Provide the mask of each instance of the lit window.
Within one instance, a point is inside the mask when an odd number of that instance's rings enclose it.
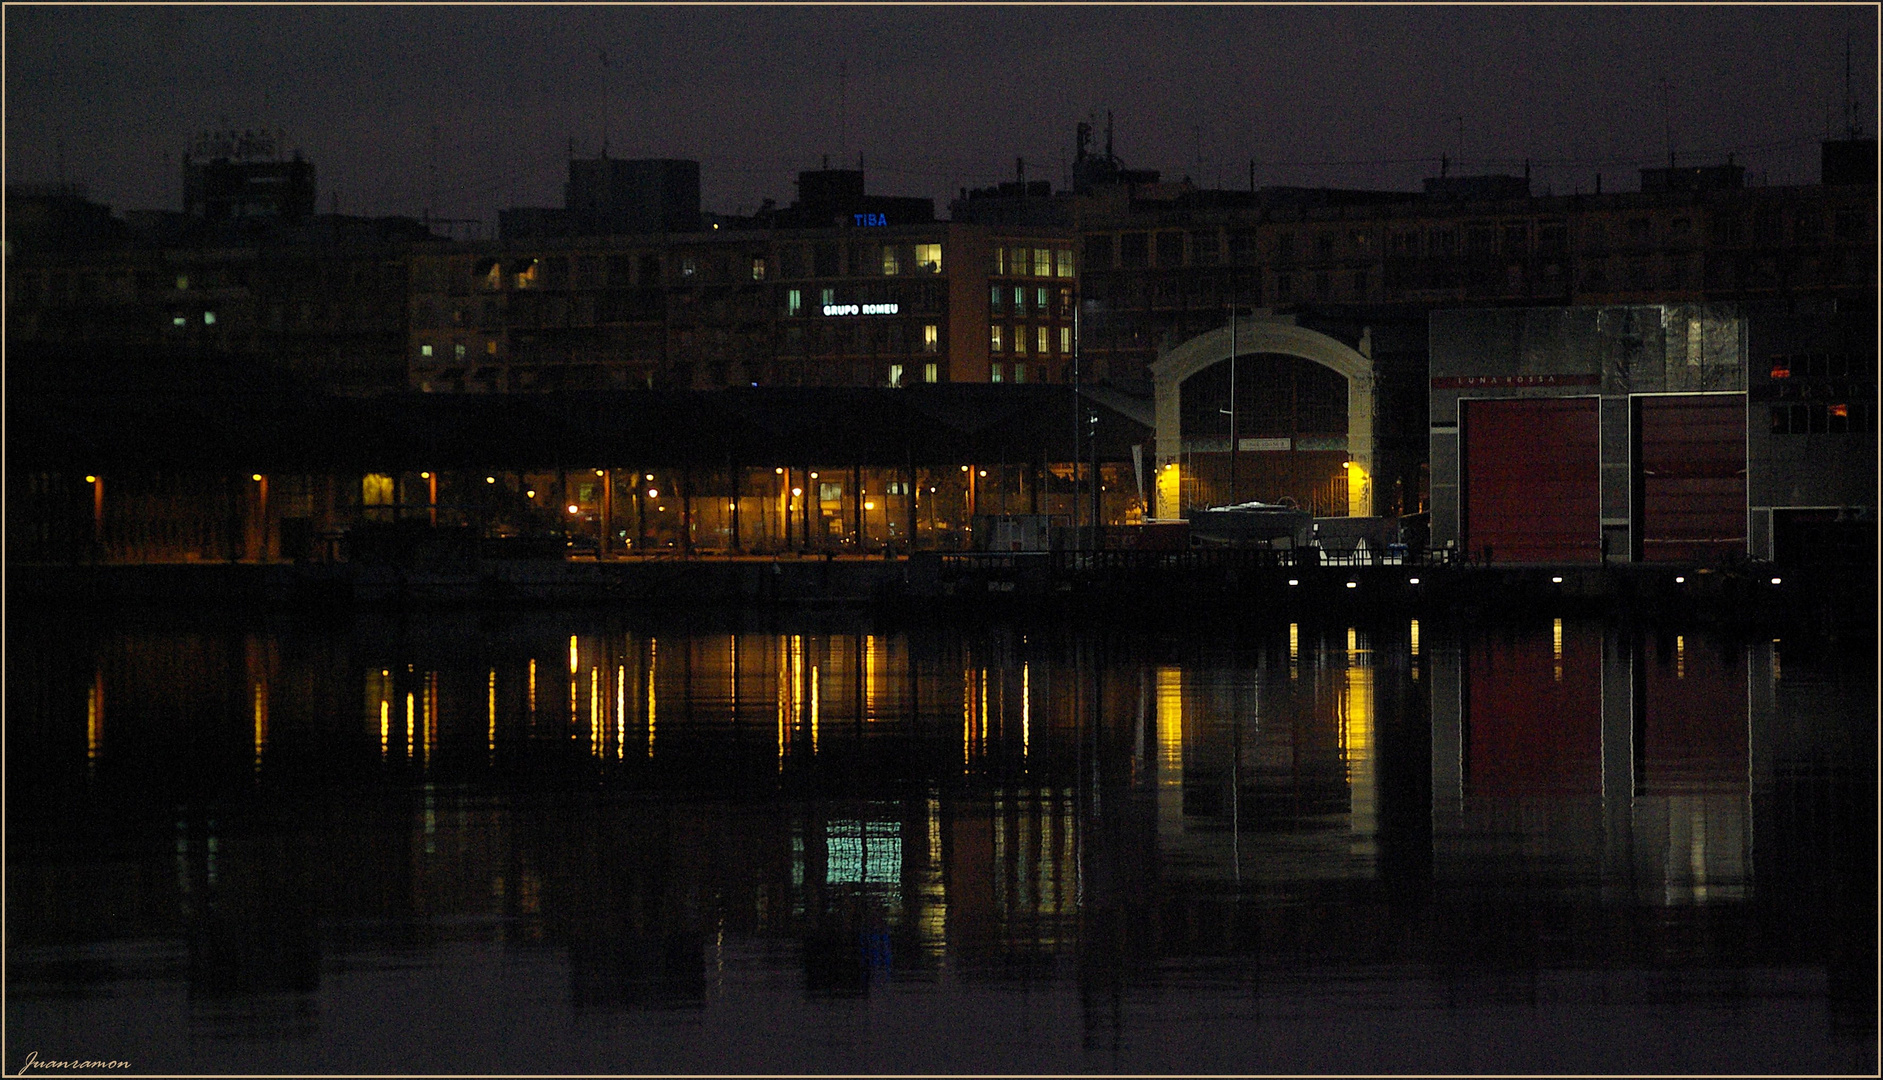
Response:
[[[1049,345],[1050,329],[1045,326],[1038,326],[1036,333],[1036,353],[1043,355],[1049,353]]]
[[[992,273],[996,275],[1004,275],[1006,271],[1006,248],[997,246],[993,250],[993,258]]]
[[[999,285],[994,285],[990,287],[990,305],[992,310],[997,312],[1002,310],[1004,306],[1005,290]]]
[[[1026,288],[1019,286],[1013,287],[1013,308],[1016,314],[1024,313],[1025,309],[1026,293]]]
[[[457,359],[461,359],[465,358],[467,351],[466,346],[461,343],[454,346],[454,354]]]
[[[173,327],[181,328],[185,326],[187,321],[185,316],[179,315],[172,318]]]
[[[487,355],[495,356],[497,353],[497,342],[494,340],[488,340],[486,344],[486,349]]]
[[[932,384],[938,382],[938,364],[931,362],[925,364],[923,372],[924,382]]]
[[[924,324],[923,329],[923,351],[929,353],[937,352],[939,343],[938,324]],[[929,365],[931,371],[935,365]],[[933,378],[926,381],[934,382]]]
[[[1016,326],[1013,338],[1013,350],[1016,354],[1024,355],[1028,352],[1027,330],[1026,326]]]
[[[991,365],[990,374],[990,382],[995,383],[1000,383],[1004,381],[1003,376],[1003,364],[999,362],[995,362]]]
[[[763,281],[766,277],[766,260],[762,258],[753,258],[751,262],[751,275],[753,280],[758,281]]]
[[[904,369],[903,365],[897,364],[893,364],[888,366],[888,377],[887,382],[889,386],[893,388],[900,387],[902,384]]]
[[[429,344],[422,344],[420,347],[420,356],[428,358],[433,356],[433,346]]]
[[[515,273],[515,288],[519,290],[531,289],[537,287],[537,272],[539,264],[537,260],[532,259],[521,269]]]
[[[1033,250],[1033,275],[1037,277],[1050,277],[1053,273],[1053,253],[1050,249],[1040,248]]]
[[[901,272],[901,268],[898,250],[894,245],[885,245],[882,249],[882,273],[887,276],[897,275]]]
[[[1044,313],[1048,311],[1050,302],[1048,288],[1041,287],[1036,290],[1035,303],[1035,311],[1038,313]]]
[[[1070,327],[1061,327],[1059,330],[1059,351],[1063,354],[1069,354],[1072,350],[1072,344],[1071,342],[1072,332]]]
[[[942,246],[938,243],[915,245],[914,251],[916,264],[923,272],[934,273],[940,273],[942,264]]]
[[[683,257],[681,261],[681,277],[692,277],[696,275],[697,271],[697,260],[693,257]]]
[[[997,325],[990,326],[990,349],[994,352],[1000,352],[1003,348],[1004,327]]]
[[[1027,365],[1023,363],[1015,363],[1013,372],[1014,376],[1013,382],[1024,384],[1027,380]]]
[[[1015,247],[1010,250],[1008,268],[1008,273],[1015,276],[1024,275],[1028,272],[1030,257],[1029,248]]]
[[[1073,252],[1069,249],[1059,249],[1056,254],[1057,264],[1057,276],[1064,278],[1070,278],[1075,276],[1073,258]]]
[[[212,311],[205,311],[203,315],[203,320],[205,325],[214,325],[216,322],[216,314]]]
[[[834,288],[825,288],[821,290],[821,304],[826,306],[834,303]]]
[[[796,316],[801,314],[802,303],[801,289],[792,289],[787,292],[786,312],[788,316]]]
[[[181,291],[187,290],[189,286],[189,279],[187,275],[179,275],[176,279],[176,290]]]
[[[819,489],[819,497],[821,502],[832,502],[842,500],[842,487],[841,483],[820,482]]]

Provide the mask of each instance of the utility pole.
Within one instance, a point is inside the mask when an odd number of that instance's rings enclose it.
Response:
[[[1238,479],[1239,447],[1236,394],[1237,386],[1237,311],[1232,277],[1230,309],[1231,346],[1229,384],[1229,411],[1230,465],[1229,504],[1233,506],[1238,500]]]

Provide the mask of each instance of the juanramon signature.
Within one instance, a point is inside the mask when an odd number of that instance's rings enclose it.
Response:
[[[38,1057],[36,1051],[29,1051],[17,1075],[26,1075],[32,1070],[67,1071],[99,1069],[108,1070],[123,1070],[131,1067],[129,1062],[118,1060],[43,1060]]]

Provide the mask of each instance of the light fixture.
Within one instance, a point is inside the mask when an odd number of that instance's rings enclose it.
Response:
[[[534,489],[528,489],[526,492],[526,497],[533,499],[536,497],[537,493]]]
[[[818,472],[811,472],[808,476],[812,479],[816,479],[820,476]]]
[[[1674,580],[1676,584],[1684,584],[1685,580],[1685,576],[1677,576]]]
[[[601,477],[605,476],[605,471],[601,469],[597,469],[593,471],[597,477]]]
[[[263,479],[261,474],[255,473],[251,475],[252,481],[259,482]]]
[[[1298,586],[1299,584],[1298,579],[1289,579],[1287,583],[1290,586]]]
[[[875,509],[876,504],[872,501],[865,501],[864,508],[866,511]]]
[[[798,487],[793,487],[791,490],[791,494],[795,497],[802,495],[802,489]]]
[[[1552,582],[1559,584],[1563,582],[1563,578],[1560,576],[1552,576]]]
[[[987,475],[986,470],[979,470],[979,477],[986,477]]]
[[[1345,583],[1347,588],[1352,589],[1357,588],[1358,582],[1354,580],[1350,580]]]
[[[960,466],[961,471],[966,472],[970,471],[969,466],[965,465]]]
[[[781,475],[784,473],[784,469],[782,467],[778,467],[774,469],[775,474]]]
[[[421,472],[420,476],[423,479],[430,479],[432,475],[430,472]]]
[[[96,483],[98,478],[94,475],[87,475],[85,478],[85,482],[89,484]]]
[[[1416,577],[1409,578],[1409,583],[1413,585],[1418,585],[1420,582],[1420,578]]]
[[[1781,584],[1781,578],[1777,577],[1773,577],[1771,580],[1771,585],[1777,585]]]
[[[658,490],[653,488],[649,488],[647,494],[649,498],[658,498]]]
[[[567,512],[571,514],[575,514],[579,513],[579,506],[576,504],[569,504],[567,507]]]
[[[494,476],[486,476],[486,484],[494,484],[495,480]]]

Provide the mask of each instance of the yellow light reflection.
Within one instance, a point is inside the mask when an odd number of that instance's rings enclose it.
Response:
[[[1559,618],[1554,620],[1553,627],[1553,658],[1554,680],[1559,683],[1563,681],[1563,621]]]
[[[408,758],[411,754],[415,743],[415,723],[416,715],[415,696],[413,692],[408,691],[405,697],[405,747]]]
[[[93,680],[87,692],[87,728],[88,766],[95,766],[102,749],[104,709],[102,671],[95,671]]]
[[[1420,626],[1418,620],[1414,619],[1410,623],[1410,652],[1413,657],[1418,657],[1420,653]]]
[[[421,729],[423,740],[423,759],[428,762],[430,753],[436,741],[438,724],[438,673],[434,671],[426,673],[424,687],[424,696],[421,703]]]
[[[626,704],[626,688],[625,665],[618,665],[615,677],[616,700],[615,715],[616,756],[618,760],[624,758],[625,748],[625,733],[627,725]]]
[[[379,701],[380,743],[383,758],[389,753],[390,718],[390,700],[383,699]]]
[[[579,670],[578,647],[578,641],[576,636],[572,635],[569,640],[569,668],[571,675],[576,674]]]
[[[1299,656],[1299,628],[1297,623],[1289,623],[1289,676],[1291,680],[1298,678],[1299,672],[1298,662]]]
[[[776,697],[778,768],[782,772],[786,748],[791,698],[789,682],[790,662],[789,645],[782,636],[778,641]]]
[[[604,748],[603,740],[604,736],[599,669],[592,666],[589,673],[590,695],[590,721],[591,753],[597,757],[602,756]]]
[[[494,756],[497,719],[497,674],[494,667],[488,670],[487,683],[487,711],[488,717],[487,748],[489,753]]]
[[[658,657],[657,652],[657,640],[650,638],[646,674],[647,744],[647,756],[651,759],[654,755],[654,749],[657,720],[657,702],[656,679]]]
[[[534,727],[535,722],[537,691],[537,661],[532,657],[528,662],[526,707],[530,726]]]
[[[267,684],[265,680],[256,679],[252,688],[254,767],[259,771],[268,738],[269,714],[269,700]]]
[[[1685,678],[1685,654],[1684,635],[1676,635],[1676,678]]]
[[[1154,703],[1155,731],[1158,748],[1156,801],[1159,836],[1172,839],[1183,832],[1182,810],[1183,718],[1183,675],[1181,667],[1161,666],[1156,670]]]
[[[1373,672],[1364,654],[1355,652],[1349,658],[1340,706],[1340,744],[1350,792],[1350,831],[1356,839],[1351,850],[1359,854],[1370,854],[1372,840],[1377,831],[1377,791],[1373,750],[1374,736],[1374,687]]]
[[[813,756],[817,755],[819,744],[820,702],[819,667],[813,664],[810,669],[810,723],[811,749]]]
[[[877,671],[876,642],[873,635],[866,635],[864,648],[865,684],[865,715],[867,720],[872,721],[876,720]]]
[[[963,696],[962,701],[964,770],[971,762],[972,739],[974,722],[973,713],[975,698],[972,668],[963,671]]]

